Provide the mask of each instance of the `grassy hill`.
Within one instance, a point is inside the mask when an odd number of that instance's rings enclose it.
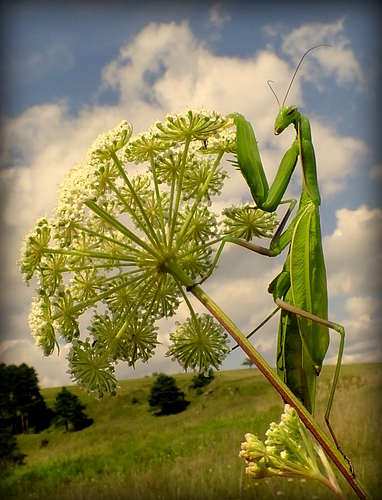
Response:
[[[66,433],[52,427],[40,433],[18,436],[21,451],[27,454],[26,465],[18,467],[7,475],[0,476],[0,497],[5,499],[24,498],[79,500],[77,499],[184,499],[201,500],[208,499],[333,498],[331,492],[316,482],[289,481],[282,479],[253,481],[245,476],[245,461],[237,456],[246,432],[252,432],[262,438],[271,421],[279,421],[283,406],[280,397],[256,369],[219,372],[201,394],[190,388],[192,374],[175,375],[177,383],[191,403],[185,412],[176,415],[157,417],[150,414],[147,399],[154,377],[123,381],[117,397],[99,402],[88,396],[77,387],[69,387],[87,407],[85,412],[95,423],[82,431]],[[382,365],[343,365],[339,389],[336,394],[332,416],[332,425],[345,452],[351,458],[357,474],[374,498],[378,498],[382,490],[381,467],[381,434],[379,430],[381,410]],[[334,367],[325,367],[319,379],[317,417],[321,423]],[[61,388],[41,390],[48,405],[52,405],[56,395]],[[339,482],[343,485],[346,498],[357,498],[340,477]]]

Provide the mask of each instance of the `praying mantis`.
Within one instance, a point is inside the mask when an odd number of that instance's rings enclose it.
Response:
[[[309,120],[299,112],[295,105],[284,105],[298,70],[305,56],[312,50],[323,45],[319,45],[311,48],[303,55],[296,69],[281,105],[269,82],[268,83],[277,100],[279,108],[274,127],[274,134],[279,135],[292,124],[296,132],[294,141],[283,157],[271,186],[269,186],[260,157],[257,141],[251,124],[239,113],[231,114],[236,126],[236,164],[248,185],[256,205],[253,209],[260,209],[272,213],[282,204],[290,204],[285,215],[267,248],[233,238],[226,240],[270,257],[278,256],[289,245],[289,250],[282,270],[270,284],[268,290],[272,294],[277,307],[248,337],[252,335],[277,312],[281,309],[277,347],[277,371],[279,376],[303,404],[312,415],[315,407],[316,384],[329,344],[329,328],[339,333],[340,339],[336,367],[324,418],[336,446],[348,463],[353,475],[353,469],[350,461],[341,450],[329,420],[335,392],[339,377],[344,346],[345,332],[343,326],[329,320],[326,273],[322,244],[319,209],[321,203],[318,183],[315,157]],[[296,166],[299,157],[302,169],[302,190],[296,214],[288,226],[287,222],[296,204],[297,200],[282,200]],[[218,252],[215,263],[220,254],[222,246]]]

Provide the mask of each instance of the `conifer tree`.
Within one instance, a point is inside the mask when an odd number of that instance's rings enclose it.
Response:
[[[190,403],[190,402],[185,399],[185,394],[177,387],[175,378],[160,373],[151,388],[149,399],[149,406],[157,410],[155,414],[158,416],[161,415],[166,415],[179,413],[185,410]]]
[[[78,396],[70,393],[64,386],[61,391],[57,394],[54,405],[54,410],[56,414],[54,421],[56,427],[65,426],[66,431],[73,430],[77,431],[89,426],[94,421],[88,418],[82,411],[87,407],[80,402]]]
[[[6,365],[2,363],[0,366],[0,420],[3,426],[11,426],[14,433],[26,433],[32,426],[38,432],[49,426],[52,418],[52,412],[47,408],[44,400],[40,393],[37,374],[34,368],[28,366],[24,363],[18,366],[14,365]]]

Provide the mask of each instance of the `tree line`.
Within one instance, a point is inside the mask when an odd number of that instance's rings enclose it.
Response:
[[[57,395],[52,409],[48,407],[40,392],[38,377],[35,370],[24,363],[18,366],[14,365],[5,365],[3,362],[0,366],[0,465],[22,464],[25,456],[18,448],[16,435],[33,431],[38,433],[52,425],[65,427],[66,431],[72,430],[77,431],[89,426],[93,421],[84,414],[85,406],[81,404],[77,396],[71,393],[64,387]]]
[[[57,426],[65,426],[66,430],[80,430],[93,422],[82,412],[86,407],[81,404],[77,396],[69,392],[65,387],[57,395],[52,409],[47,406],[40,392],[36,371],[24,363],[19,366],[0,364],[0,428],[11,428],[13,434],[25,433],[29,431],[40,432],[53,424]]]
[[[66,431],[77,431],[89,426],[93,423],[93,419],[88,418],[84,412],[86,406],[81,403],[78,397],[64,387],[56,396],[52,409],[47,406],[40,392],[38,378],[35,370],[24,363],[18,366],[14,365],[5,365],[3,362],[0,366],[0,464],[4,469],[9,465],[22,464],[26,455],[20,452],[15,435],[30,432],[39,432],[53,425],[57,427],[64,427]],[[157,377],[152,385],[148,399],[150,410],[155,416],[168,415],[183,412],[191,403],[185,399],[185,393],[178,388],[175,378],[162,374],[153,374]],[[203,388],[215,378],[211,369],[208,374],[198,374],[193,377],[190,388],[196,390],[198,395],[203,392]]]

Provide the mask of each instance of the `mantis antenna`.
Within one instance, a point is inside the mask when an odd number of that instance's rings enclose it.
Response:
[[[267,83],[272,92],[275,97],[278,104],[279,108],[281,108],[281,105],[277,95],[273,88],[272,89],[271,83],[275,83],[274,82],[273,80],[268,80]]]
[[[271,85],[271,83],[275,83],[271,80],[268,80],[267,83],[275,97],[280,108],[284,106],[287,97],[289,93],[297,73],[305,56],[311,51],[319,47],[327,46],[328,47],[332,47],[331,45],[327,44],[321,44],[314,46],[309,49],[304,53],[299,62],[296,68],[289,85],[282,103],[281,107],[280,102],[274,90]]]

